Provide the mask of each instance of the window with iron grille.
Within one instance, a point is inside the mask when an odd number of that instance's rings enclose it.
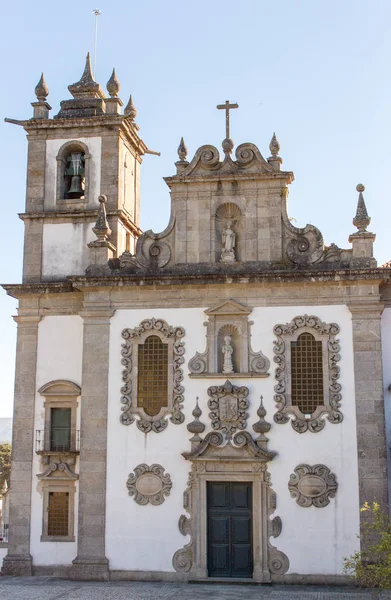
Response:
[[[137,396],[137,406],[144,409],[145,413],[151,417],[155,416],[160,412],[161,408],[168,406],[168,346],[157,336],[152,335],[147,337],[144,343],[138,345],[138,373]]]
[[[49,492],[48,505],[48,536],[68,536],[69,530],[69,492],[53,492]]]
[[[323,363],[322,341],[317,341],[311,333],[302,333],[295,341],[291,342],[291,391],[292,405],[298,407],[303,414],[313,414],[318,406],[324,404]]]
[[[325,428],[326,420],[334,424],[342,423],[343,415],[340,409],[342,397],[341,391],[339,362],[341,358],[339,341],[336,337],[340,331],[338,324],[323,322],[318,316],[305,314],[295,317],[290,323],[274,325],[273,330],[277,338],[274,343],[274,360],[277,365],[275,375],[277,382],[275,389],[276,412],[273,418],[276,423],[284,424],[290,421],[292,428],[301,434],[307,431],[315,433]]]

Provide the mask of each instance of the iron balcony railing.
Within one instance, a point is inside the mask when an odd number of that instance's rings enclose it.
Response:
[[[35,449],[37,453],[50,452],[68,452],[75,453],[80,451],[80,431],[76,429],[73,433],[69,428],[52,427],[49,435],[43,430],[36,430],[35,445]]]

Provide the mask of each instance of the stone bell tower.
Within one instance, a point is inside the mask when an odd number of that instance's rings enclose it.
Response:
[[[35,89],[37,101],[32,103],[34,111],[32,119],[20,121],[5,119],[9,122],[23,126],[27,133],[28,153],[26,211],[20,215],[25,224],[25,237],[23,283],[62,280],[71,275],[84,275],[89,265],[97,263],[96,250],[99,245],[101,254],[99,262],[104,262],[121,254],[126,250],[134,252],[136,241],[141,232],[139,228],[139,181],[142,156],[149,151],[137,133],[139,129],[134,120],[137,113],[131,98],[121,115],[123,103],[119,97],[120,85],[114,70],[107,84],[108,98],[94,79],[88,53],[82,79],[68,87],[73,99],[62,101],[60,111],[51,119],[47,98],[49,91],[43,75]],[[94,228],[99,230],[104,204],[108,221],[103,244]]]

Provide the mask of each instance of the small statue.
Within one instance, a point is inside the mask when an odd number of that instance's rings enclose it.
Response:
[[[229,374],[234,372],[232,359],[233,349],[231,342],[231,336],[226,335],[228,336],[224,336],[224,342],[222,346],[222,352],[224,356],[223,369],[223,374]]]
[[[226,228],[222,231],[222,244],[223,246],[221,254],[221,262],[236,262],[235,254],[234,252],[236,236],[232,228],[232,221],[228,219]]]

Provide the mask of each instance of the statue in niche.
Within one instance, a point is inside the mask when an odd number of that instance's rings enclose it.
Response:
[[[222,233],[222,244],[223,246],[221,254],[221,262],[236,262],[235,254],[234,250],[235,246],[236,235],[232,228],[233,223],[229,219],[225,228]]]
[[[222,346],[222,352],[224,357],[223,368],[223,374],[229,374],[234,372],[232,359],[233,349],[231,342],[231,336],[227,335],[228,336],[224,336],[224,342]]]

